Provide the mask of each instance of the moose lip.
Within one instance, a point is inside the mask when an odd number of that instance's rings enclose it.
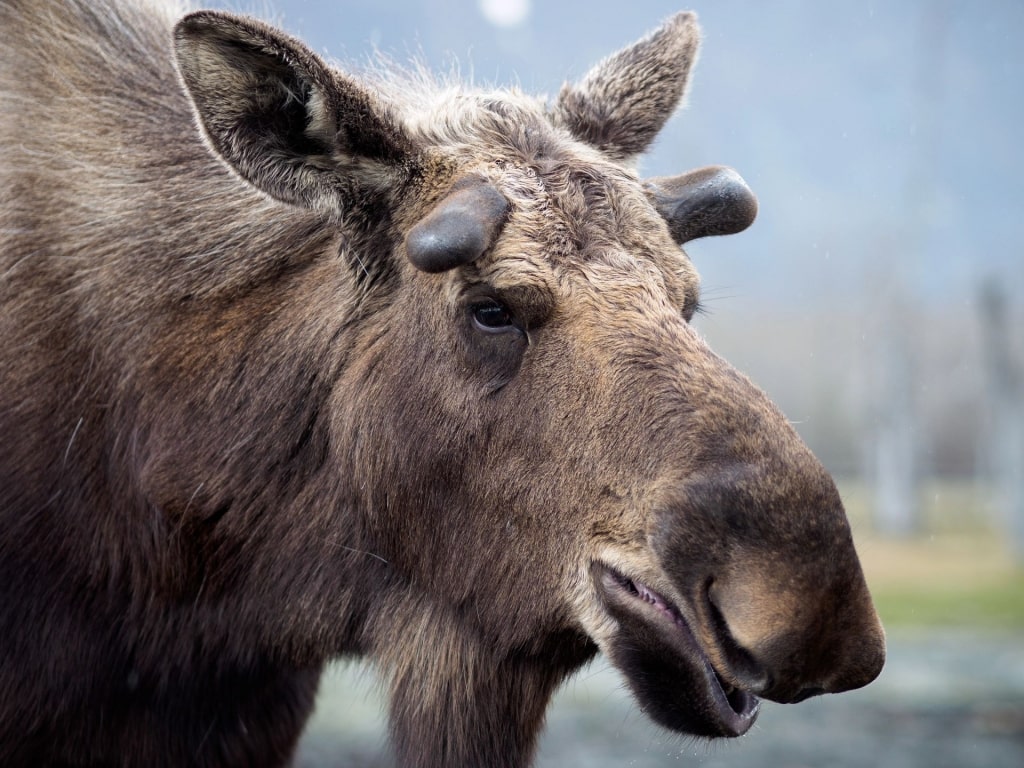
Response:
[[[749,691],[730,685],[717,671],[688,623],[674,603],[636,578],[626,576],[610,566],[601,563],[604,574],[601,580],[606,590],[625,598],[616,602],[629,606],[636,617],[649,622],[657,622],[663,625],[670,623],[675,631],[675,643],[682,655],[699,667],[705,684],[700,709],[715,716],[724,735],[738,736],[747,732],[756,720],[760,706],[759,698]]]

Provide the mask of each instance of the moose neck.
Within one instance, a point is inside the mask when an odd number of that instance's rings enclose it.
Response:
[[[376,649],[373,655],[390,682],[390,728],[398,763],[406,768],[469,768],[473,767],[518,768],[530,765],[549,700],[562,681],[596,654],[596,647],[583,636],[566,629],[541,652],[515,653],[498,658],[493,645],[443,607],[424,605],[415,611],[401,611],[407,626],[394,627],[395,615],[389,616],[388,636],[395,644]]]

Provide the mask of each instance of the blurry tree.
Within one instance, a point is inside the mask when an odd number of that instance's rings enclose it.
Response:
[[[874,491],[874,522],[878,532],[892,536],[907,536],[919,530],[917,446],[917,411],[914,397],[915,379],[909,334],[908,314],[899,294],[895,294],[890,301],[884,324],[876,338],[873,385],[871,394],[872,428],[868,433],[868,468]]]
[[[914,56],[916,63],[913,112],[903,184],[903,210],[888,224],[899,247],[882,250],[888,281],[884,286],[880,330],[875,347],[875,383],[872,394],[874,441],[869,450],[871,476],[874,482],[875,522],[880,533],[902,537],[920,531],[920,514],[918,494],[919,460],[927,432],[919,427],[917,372],[912,355],[918,351],[911,342],[912,330],[911,293],[906,287],[913,284],[927,258],[928,234],[934,227],[935,201],[940,160],[943,95],[948,75],[945,58],[949,7],[945,1],[921,5]]]
[[[997,514],[1011,537],[1016,557],[1024,562],[1024,392],[1024,381],[1013,357],[1011,338],[1012,322],[1005,285],[993,279],[983,284],[980,293],[979,307],[981,315],[983,363],[985,367],[989,415],[985,443],[980,446],[986,472],[994,488],[997,505]]]

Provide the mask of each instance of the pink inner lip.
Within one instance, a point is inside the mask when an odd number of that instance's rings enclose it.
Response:
[[[760,704],[758,698],[750,692],[735,687],[726,682],[717,672],[698,641],[689,625],[676,606],[669,600],[637,579],[627,577],[612,568],[605,566],[615,586],[624,592],[656,609],[664,620],[671,621],[681,632],[686,642],[695,650],[702,665],[709,692],[721,715],[739,735],[749,729],[758,713]]]

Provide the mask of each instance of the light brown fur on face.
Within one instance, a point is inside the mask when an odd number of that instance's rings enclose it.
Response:
[[[256,20],[215,12],[181,13],[143,0],[0,0],[0,96],[0,456],[0,712],[0,763],[7,765],[286,765],[311,709],[321,668],[332,657],[361,657],[376,665],[386,681],[393,749],[404,766],[528,766],[551,693],[599,650],[607,654],[650,716],[669,729],[704,736],[739,736],[755,722],[758,696],[786,702],[865,685],[883,665],[884,643],[833,482],[764,393],[712,352],[689,324],[700,298],[698,274],[678,244],[701,235],[738,231],[750,223],[757,203],[738,174],[718,168],[644,181],[632,166],[684,96],[700,37],[693,14],[676,14],[654,33],[608,58],[550,103],[511,91],[482,91],[390,69],[358,77],[330,67],[300,42]]]

